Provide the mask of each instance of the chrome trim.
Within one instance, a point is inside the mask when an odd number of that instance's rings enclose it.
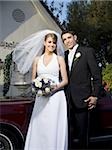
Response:
[[[13,150],[13,146],[12,143],[9,138],[5,135],[1,133],[0,132],[0,136],[1,136],[6,139],[9,143],[11,147],[11,150]]]
[[[90,143],[93,142],[100,142],[105,141],[112,140],[112,135],[107,135],[103,136],[91,137],[89,139]],[[80,139],[75,138],[73,141],[77,143],[79,140]]]
[[[96,142],[101,141],[112,140],[112,135],[107,135],[103,136],[93,137],[90,137],[90,142]]]
[[[11,126],[11,127],[16,129],[20,134],[23,140],[24,140],[24,137],[22,133],[15,125],[5,122],[0,122],[0,127],[2,124],[5,125],[9,126],[7,125]]]

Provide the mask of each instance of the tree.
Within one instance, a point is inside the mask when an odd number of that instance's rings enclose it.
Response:
[[[88,1],[73,1],[69,3],[68,2],[67,11],[67,18],[68,22],[67,27],[68,29],[76,31],[77,34],[78,32],[79,42],[82,43],[85,38],[89,41],[89,45],[96,49],[96,54],[97,52],[100,58],[101,56],[100,60],[103,61],[105,60],[110,63],[112,62],[112,30],[111,26],[112,22],[112,2],[110,1],[99,1],[92,0]],[[103,54],[102,56],[99,55],[99,53],[101,54],[102,52],[99,51],[103,51]]]
[[[63,13],[64,2],[61,2],[53,0],[49,2],[49,0],[42,0],[41,2],[45,5],[47,9],[48,9],[55,20],[57,22],[58,22],[59,25],[63,27],[64,27],[65,23],[65,21],[61,21],[61,19],[60,19]]]
[[[109,84],[110,89],[112,92],[112,64],[108,64],[107,63],[106,68],[103,69],[102,73],[103,77],[103,81],[104,81]]]
[[[81,41],[85,38],[85,34],[88,30],[88,25],[86,23],[86,19],[88,8],[87,10],[88,5],[87,7],[87,1],[73,1],[70,3],[68,3],[67,8],[68,12],[67,10],[67,22],[68,20],[67,28],[70,30],[74,30],[78,35],[80,43],[81,42],[83,42]]]

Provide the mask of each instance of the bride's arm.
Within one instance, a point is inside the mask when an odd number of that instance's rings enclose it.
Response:
[[[63,57],[59,56],[58,55],[58,59],[60,70],[62,80],[61,81],[57,86],[58,89],[63,87],[68,84],[68,79],[67,74],[65,61]]]
[[[32,69],[32,79],[33,81],[36,77],[37,71],[38,59],[40,58],[36,57],[33,62]]]

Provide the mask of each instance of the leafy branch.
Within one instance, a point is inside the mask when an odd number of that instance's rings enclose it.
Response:
[[[4,81],[3,92],[3,96],[7,96],[6,95],[9,89],[10,83],[10,67],[12,63],[12,52],[6,56],[3,68],[4,77]]]

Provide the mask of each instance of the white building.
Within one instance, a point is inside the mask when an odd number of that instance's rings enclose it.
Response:
[[[0,1],[0,58],[3,62],[7,54],[11,53],[12,49],[13,51],[13,46],[17,43],[21,41],[31,34],[43,29],[51,29],[61,33],[61,29],[48,12],[43,4],[38,0],[27,0],[23,1]],[[3,73],[3,69],[0,69],[0,96],[2,92],[3,78],[4,78]],[[14,92],[12,91],[12,93],[16,93]]]

